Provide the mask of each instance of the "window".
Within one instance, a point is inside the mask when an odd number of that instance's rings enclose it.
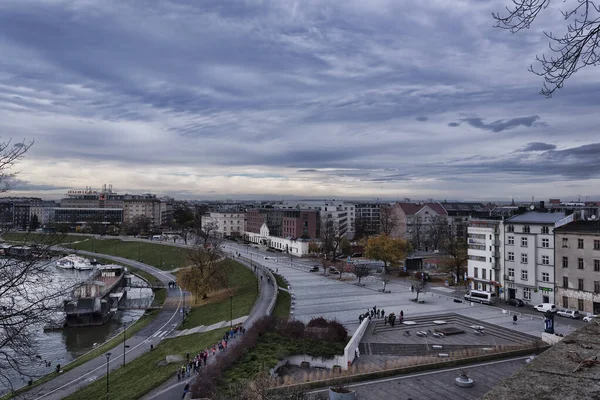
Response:
[[[508,232],[514,232],[514,226],[512,225],[507,225],[506,230]]]
[[[600,281],[594,281],[594,293],[600,293]]]
[[[584,289],[584,279],[580,278],[578,280],[578,290],[579,290],[583,291]]]
[[[542,229],[542,234],[549,234],[549,227],[545,226],[543,226]]]
[[[594,240],[594,250],[600,250],[600,240]]]
[[[545,265],[549,265],[549,256],[545,255],[543,255],[542,258],[542,264]]]
[[[600,260],[594,260],[594,271],[596,272],[600,272]]]
[[[523,296],[525,300],[531,300],[531,288],[524,288],[524,296]]]
[[[508,261],[513,261],[514,263],[514,252],[508,252]]]
[[[584,240],[580,238],[578,240],[578,249],[583,249],[584,247]]]
[[[568,248],[568,238],[562,238],[562,247],[564,248]]]
[[[568,261],[568,257],[564,256],[562,258],[562,267],[564,268],[568,268],[569,264]]]
[[[522,232],[525,233],[530,233],[530,227],[528,226],[523,226],[523,228]]]
[[[563,307],[567,308],[569,307],[568,303],[569,304],[568,298],[567,296],[563,296],[562,299],[562,303]]]
[[[578,309],[579,311],[583,311],[584,308],[584,304],[583,299],[578,299]]]
[[[544,282],[548,282],[550,281],[549,274],[550,273],[544,272],[542,274],[542,281]]]
[[[578,269],[583,270],[584,268],[584,262],[583,258],[578,258]]]
[[[487,279],[486,276],[486,269],[482,269],[482,279]]]
[[[474,268],[474,277],[477,278],[478,278],[478,268]]]
[[[522,237],[521,240],[521,247],[527,247],[528,245],[528,241],[527,237]]]
[[[568,289],[569,286],[568,281],[568,277],[563,276],[563,288]]]
[[[508,276],[512,278],[514,278],[514,274],[515,276],[514,271],[515,271],[514,268],[509,268],[508,271]]]
[[[527,264],[528,262],[528,255],[526,254],[521,254],[521,263],[523,264]]]
[[[508,236],[508,245],[514,245],[514,236]]]
[[[521,273],[521,280],[525,280],[525,282],[528,278],[528,271],[526,270],[522,270]]]
[[[549,248],[549,239],[547,238],[543,238],[542,241],[542,247],[545,248]]]

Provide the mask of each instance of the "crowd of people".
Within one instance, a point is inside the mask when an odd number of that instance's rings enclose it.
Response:
[[[379,309],[375,306],[364,314],[360,314],[358,318],[361,324],[365,319],[369,318],[369,321],[374,318],[384,318],[384,325],[390,324],[391,327],[395,326],[397,318],[401,324],[404,319],[404,312],[405,311],[401,310],[398,316],[393,312],[386,316],[385,310]]]
[[[199,373],[200,369],[207,365],[207,361],[210,356],[216,356],[217,352],[220,353],[226,351],[228,342],[233,339],[238,335],[243,335],[247,330],[242,326],[231,327],[231,328],[225,332],[221,340],[209,348],[206,348],[195,356],[191,358],[189,353],[186,353],[187,363],[178,368],[177,373],[176,373],[178,381],[188,378],[194,373]]]

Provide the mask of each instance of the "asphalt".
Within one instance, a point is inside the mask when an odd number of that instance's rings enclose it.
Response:
[[[105,376],[107,368],[107,360],[104,354],[82,365],[60,375],[55,378],[16,397],[20,399],[34,399],[57,400],[65,397],[96,380]],[[156,345],[180,323],[183,313],[180,312],[184,293],[179,289],[167,289],[167,298],[165,304],[168,302],[175,305],[171,307],[164,307],[152,321],[126,342],[129,348],[125,353],[125,359],[127,363],[150,350],[151,345]],[[167,272],[160,270],[150,265],[120,257],[85,251],[77,251],[81,254],[104,258],[140,269],[152,274],[165,284],[176,278]],[[109,369],[114,370],[123,365],[123,347],[122,343],[109,350],[112,355],[109,362]]]

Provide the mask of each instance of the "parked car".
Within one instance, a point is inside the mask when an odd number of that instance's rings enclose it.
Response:
[[[557,311],[557,315],[564,317],[567,317],[573,319],[578,319],[580,315],[578,310],[577,310],[562,309]]]
[[[310,270],[310,272],[317,272],[319,271],[319,267],[317,266],[313,266]]]
[[[556,313],[557,311],[555,304],[551,303],[542,303],[535,306],[534,307],[535,310],[541,312],[545,312],[549,311],[553,313]]]
[[[330,268],[329,271],[329,273],[333,274],[337,274],[341,273],[336,269],[334,268]]]
[[[505,303],[508,305],[518,307],[523,307],[525,304],[523,300],[514,298],[516,299],[510,299]]]
[[[591,322],[594,318],[598,318],[598,315],[588,315],[584,317],[583,316],[583,321],[586,322]]]

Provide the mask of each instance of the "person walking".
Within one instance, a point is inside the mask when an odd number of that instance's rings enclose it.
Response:
[[[518,318],[516,314],[514,315],[513,316],[513,324],[517,324],[517,322]]]
[[[381,313],[381,318],[385,318],[385,312],[382,308]]]
[[[186,395],[189,391],[190,387],[189,383],[186,383],[186,384],[184,388],[182,399],[185,399]]]

